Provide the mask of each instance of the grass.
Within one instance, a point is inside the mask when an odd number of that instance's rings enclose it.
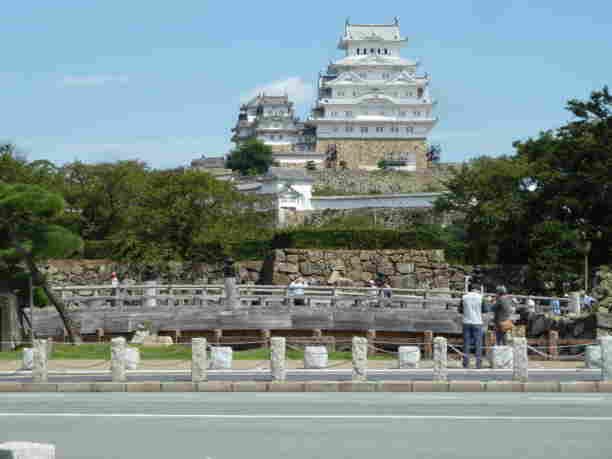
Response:
[[[110,360],[110,344],[92,344],[88,343],[76,346],[65,344],[55,344],[50,360]],[[139,348],[142,360],[191,360],[191,347],[178,344],[163,347],[135,345],[131,347]],[[233,360],[270,360],[270,350],[262,348],[242,351],[234,351]],[[328,356],[329,360],[351,360],[352,356],[350,351],[344,352],[330,352]],[[21,350],[6,352],[0,352],[0,360],[21,360]],[[287,360],[303,360],[305,352],[292,349],[287,349]],[[393,360],[395,356],[388,354],[370,356],[369,360]]]

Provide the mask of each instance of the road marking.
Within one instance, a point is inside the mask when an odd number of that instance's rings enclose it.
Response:
[[[602,397],[528,397],[528,400],[533,401],[545,401],[566,402],[603,402],[605,399]]]
[[[178,419],[269,419],[288,420],[286,419],[323,420],[437,420],[462,421],[492,421],[496,420],[503,421],[592,421],[598,422],[605,421],[612,421],[612,417],[548,416],[460,416],[400,415],[283,415],[279,414],[261,415],[238,414],[234,415],[226,414],[164,414],[142,413],[0,413],[0,417],[39,417],[62,418],[138,418],[161,419],[165,418]]]

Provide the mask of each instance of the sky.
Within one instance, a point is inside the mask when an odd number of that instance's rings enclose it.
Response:
[[[512,154],[512,142],[537,135],[541,131],[558,127],[571,118],[564,108],[568,99],[587,99],[592,91],[612,83],[612,2],[601,0],[482,0],[449,0],[364,2],[353,0],[295,2],[262,0],[257,2],[192,0],[157,1],[127,0],[32,0],[3,3],[0,51],[0,142],[13,142],[30,160],[47,159],[59,164],[76,160],[89,162],[142,159],[155,168],[184,166],[200,156],[220,156],[231,150],[231,129],[236,121],[241,102],[261,90],[287,92],[296,104],[298,116],[304,118],[313,104],[317,73],[344,53],[336,48],[347,17],[351,23],[392,23],[395,16],[399,16],[402,33],[409,41],[402,56],[421,59],[421,72],[431,74],[431,92],[438,101],[436,112],[440,119],[429,140],[442,146],[442,160],[456,162],[482,155]]]

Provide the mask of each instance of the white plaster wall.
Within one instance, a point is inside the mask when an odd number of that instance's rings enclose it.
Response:
[[[312,210],[336,209],[379,208],[421,208],[425,209],[433,207],[433,203],[441,193],[433,193],[418,196],[418,194],[410,195],[409,194],[403,195],[369,196],[325,197],[316,197],[311,200]]]

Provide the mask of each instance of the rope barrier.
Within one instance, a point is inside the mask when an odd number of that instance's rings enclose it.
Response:
[[[369,348],[375,350],[375,351],[384,353],[392,355],[399,355],[399,352],[392,351],[388,351],[384,349],[380,348],[377,347],[372,345],[368,345]]]
[[[449,347],[462,357],[464,357],[466,354],[461,351],[458,348],[451,344],[448,344],[448,348]]]

